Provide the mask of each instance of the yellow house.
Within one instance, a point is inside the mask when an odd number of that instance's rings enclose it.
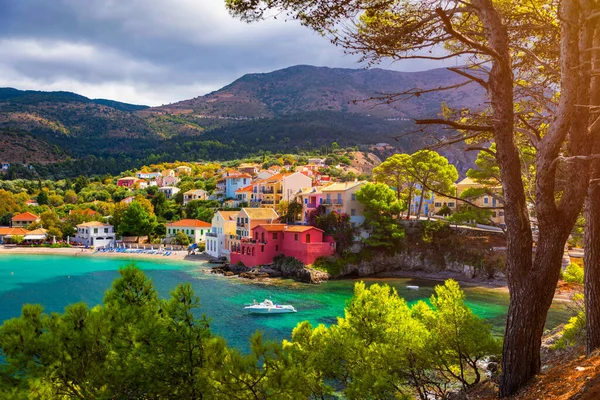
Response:
[[[362,224],[365,219],[363,215],[364,206],[356,199],[356,192],[367,182],[363,181],[359,181],[357,182],[340,182],[334,183],[321,189],[322,199],[322,204],[327,208],[328,212],[335,211],[348,214],[350,217],[350,221],[355,224]]]
[[[492,214],[491,219],[494,224],[501,226],[505,226],[504,215],[504,210],[498,207],[503,207],[502,192],[502,186],[498,186],[491,188],[491,193],[487,193],[477,196],[466,198],[469,202],[481,208],[492,208]],[[461,197],[461,195],[465,190],[473,188],[483,188],[486,186],[477,182],[472,179],[467,177],[456,184],[457,190],[457,197]],[[461,201],[461,205],[465,205],[467,204]]]
[[[238,211],[217,211],[211,221],[211,228],[210,232],[206,233],[206,253],[216,258],[224,256],[228,257],[229,253],[228,248],[229,248],[228,243],[230,235],[235,235],[236,231],[237,219]]]

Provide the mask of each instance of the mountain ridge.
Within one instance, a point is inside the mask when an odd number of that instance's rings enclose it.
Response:
[[[86,159],[87,169],[113,173],[148,162],[173,161],[177,159],[201,160],[225,160],[270,152],[274,153],[312,151],[325,148],[335,142],[344,147],[359,145],[366,149],[371,145],[381,142],[391,143],[391,152],[412,152],[426,144],[422,137],[403,137],[405,133],[415,130],[413,118],[440,116],[443,102],[450,107],[475,108],[484,106],[485,93],[477,84],[470,84],[442,92],[408,96],[393,102],[360,101],[385,94],[403,92],[415,87],[422,89],[453,85],[465,79],[445,69],[411,72],[401,72],[377,68],[371,69],[329,68],[300,65],[265,73],[246,74],[220,89],[202,96],[158,107],[141,106],[104,99],[92,99],[70,92],[21,91],[13,88],[0,88],[0,129],[28,133],[46,144],[57,146],[70,159]],[[448,150],[449,157],[464,163],[465,157],[459,147]]]

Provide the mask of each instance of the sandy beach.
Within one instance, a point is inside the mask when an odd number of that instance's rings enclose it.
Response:
[[[71,248],[56,248],[34,247],[0,246],[0,256],[4,254],[26,254],[49,255],[59,255],[83,257],[104,257],[125,259],[129,260],[136,259],[143,259],[159,261],[189,261],[198,262],[207,261],[208,257],[204,255],[199,255],[189,256],[186,250],[175,251],[169,256],[165,256],[158,254],[128,253],[106,252],[99,252],[95,253],[93,249]]]

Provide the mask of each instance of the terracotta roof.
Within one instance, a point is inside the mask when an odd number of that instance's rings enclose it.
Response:
[[[199,227],[197,228],[211,227],[211,224],[200,220],[194,219],[183,219],[181,220],[165,224],[167,225],[165,226],[174,227],[172,226],[179,227]]]
[[[12,219],[14,221],[34,221],[38,219],[39,217],[36,215],[32,213],[28,212],[24,212],[24,213],[13,216]]]
[[[222,178],[226,179],[243,178],[251,178],[253,177],[249,174],[245,173],[235,173],[224,177]]]
[[[24,235],[28,233],[29,233],[29,231],[23,228],[18,227],[12,228],[14,227],[0,227],[0,235],[4,236],[5,235]]]
[[[243,188],[239,188],[241,189],[236,190],[236,193],[241,192],[252,192],[253,190],[253,185],[250,185]]]
[[[234,220],[236,219],[238,214],[239,214],[239,211],[220,211],[216,212],[218,213],[226,220]]]
[[[278,232],[286,230],[286,224],[262,224],[257,226],[253,229],[256,229],[260,227],[268,231]]]
[[[275,210],[271,208],[243,208],[242,211],[245,211],[249,218],[254,219],[276,219],[279,217]]]
[[[108,226],[112,226],[110,225],[102,222],[96,221],[92,221],[88,222],[76,225],[78,227],[98,227],[102,226],[103,227]]]
[[[313,226],[303,226],[295,225],[293,226],[288,226],[286,230],[288,232],[304,232],[306,231],[315,229],[320,231],[322,232],[324,231],[320,229]]]

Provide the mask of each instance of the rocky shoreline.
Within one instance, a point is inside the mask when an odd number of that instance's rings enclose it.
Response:
[[[240,265],[229,264],[220,260],[209,260],[209,262],[221,264],[211,268],[211,273],[220,274],[224,276],[237,276],[244,279],[264,281],[271,278],[289,278],[304,283],[317,284],[331,279],[328,273],[311,268],[292,258],[286,258],[280,258],[271,264],[254,267],[248,267]]]

